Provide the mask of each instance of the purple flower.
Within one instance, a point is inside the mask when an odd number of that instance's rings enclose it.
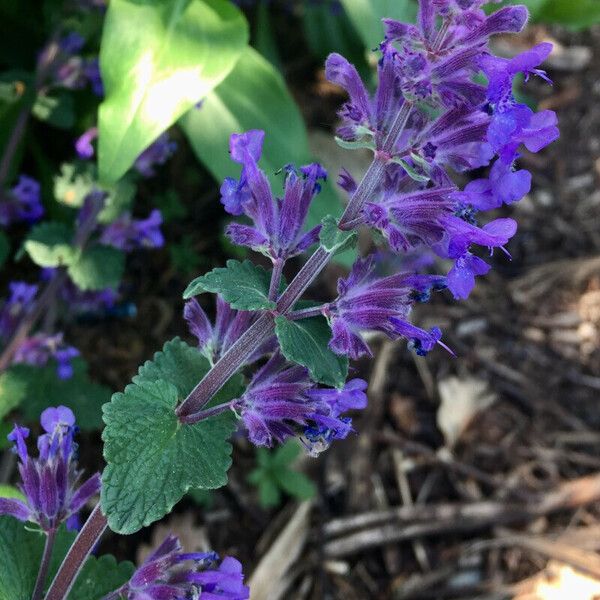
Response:
[[[543,70],[537,68],[547,57],[553,48],[551,43],[542,43],[510,60],[487,55],[480,60],[481,66],[488,78],[487,98],[493,114],[488,131],[488,140],[496,152],[508,163],[513,161],[518,148],[522,143],[530,152],[537,152],[559,137],[555,112],[543,111],[536,114],[528,107],[517,102],[512,94],[513,80],[517,74],[524,73],[526,81],[530,75],[537,75],[551,83]]]
[[[169,535],[157,549],[146,558],[144,562],[134,573],[129,582],[103,599],[114,600],[124,597],[130,600],[178,600],[186,598],[201,598],[205,600],[248,600],[250,590],[243,583],[242,565],[235,558],[226,557],[217,568],[218,555],[214,552],[202,553],[184,553],[177,537]]]
[[[0,514],[10,515],[22,521],[28,521],[36,523],[46,532],[54,530],[73,515],[77,514],[90,498],[100,492],[100,476],[98,472],[78,487],[82,472],[78,470],[75,456],[77,447],[73,440],[76,429],[74,416],[71,410],[63,406],[48,408],[41,415],[41,425],[45,432],[38,437],[37,444],[39,455],[35,459],[28,455],[26,443],[29,432],[27,428],[16,426],[7,438],[14,443],[14,450],[19,458],[19,470],[21,477],[20,489],[25,496],[25,501],[13,499],[0,499]]]
[[[177,143],[171,140],[167,133],[162,133],[146,150],[145,149],[135,161],[134,168],[144,177],[150,177],[155,175],[155,166],[162,165],[173,155],[177,148]]]
[[[258,168],[258,161],[261,155],[264,136],[264,131],[253,130],[243,134],[232,134],[230,141],[230,150],[232,158],[243,165],[242,173],[239,182],[230,178],[225,180],[221,188],[221,201],[229,213],[236,215],[245,214],[253,220],[253,226],[243,224],[233,223],[228,226],[226,233],[235,244],[249,247],[268,256],[273,260],[285,260],[303,252],[318,241],[319,225],[306,233],[302,232],[311,202],[320,190],[319,180],[326,179],[327,174],[319,164],[312,164],[301,168],[298,173],[291,165],[284,168],[286,174],[283,198],[275,198],[265,173]]]
[[[7,226],[13,223],[23,221],[29,223],[33,223],[39,220],[44,214],[44,209],[41,203],[40,184],[35,180],[25,175],[21,175],[16,185],[8,191],[7,198],[0,201],[0,225]]]
[[[198,348],[212,364],[222,357],[233,344],[250,326],[257,317],[251,312],[234,310],[223,300],[221,296],[217,295],[215,325],[213,326],[208,317],[196,299],[192,299],[185,303],[184,316],[190,331],[198,340]],[[274,351],[276,343],[274,337],[264,343],[249,357],[247,364],[254,362],[265,355]]]
[[[9,284],[10,295],[8,299],[5,303],[0,314],[0,336],[6,340],[13,334],[19,322],[32,308],[34,300],[38,290],[38,286],[17,281]]]
[[[59,379],[68,379],[72,377],[73,373],[72,360],[79,355],[79,351],[74,347],[66,345],[63,340],[63,334],[59,333],[52,335],[42,333],[38,333],[24,340],[16,351],[13,359],[13,363],[17,364],[21,363],[36,366],[44,366],[53,358],[57,364],[56,372]]]
[[[104,87],[99,66],[99,59],[96,57],[85,61],[83,66],[84,74],[90,85],[94,94],[99,97],[104,97]]]
[[[288,366],[281,354],[276,352],[263,367],[256,372],[242,397],[233,402],[233,409],[240,413],[248,432],[250,441],[257,446],[273,446],[274,442],[282,443],[291,436],[301,436],[306,447],[313,453],[327,445],[334,439],[344,439],[352,429],[350,420],[341,414],[351,409],[360,409],[366,407],[366,382],[359,380],[349,381],[344,388],[339,390],[318,388],[310,379],[306,369],[298,365]]]
[[[92,143],[98,136],[98,131],[97,127],[92,127],[85,132],[76,140],[75,147],[78,157],[82,159],[89,159],[93,157],[95,152]]]
[[[100,240],[103,244],[109,245],[122,250],[129,251],[142,248],[156,248],[161,247],[164,243],[164,238],[159,227],[162,223],[162,215],[158,209],[153,209],[146,220],[141,220],[133,219],[129,213],[125,213],[105,228],[101,235]]]
[[[372,356],[370,349],[362,337],[362,331],[381,331],[393,340],[402,337],[409,339],[417,350],[431,349],[432,332],[422,330],[408,323],[408,318],[414,303],[428,300],[430,291],[446,288],[445,277],[402,273],[382,278],[374,277],[374,261],[370,258],[357,260],[347,278],[338,280],[338,299],[328,306],[327,313],[331,322],[333,336],[329,345],[334,352],[356,359],[364,355]]]

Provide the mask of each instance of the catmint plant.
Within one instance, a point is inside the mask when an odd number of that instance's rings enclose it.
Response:
[[[520,200],[530,189],[531,175],[516,164],[523,148],[537,153],[558,137],[556,114],[551,111],[536,112],[516,100],[512,87],[516,76],[549,78],[540,67],[552,48],[545,42],[511,59],[495,57],[489,45],[491,35],[521,32],[529,17],[525,6],[507,6],[487,16],[480,0],[420,0],[416,25],[384,19],[384,39],[378,49],[377,89],[370,95],[356,68],[340,54],[331,54],[325,64],[326,79],[346,90],[349,99],[341,108],[336,140],[343,149],[370,149],[373,161],[358,181],[344,170],[337,181],[348,197],[343,214],[330,214],[318,224],[306,225],[311,204],[317,203],[327,172],[319,165],[293,166],[281,159],[280,186],[275,186],[260,165],[266,133],[257,130],[235,133],[230,138],[230,155],[240,177],[225,179],[220,189],[222,205],[235,219],[225,231],[232,243],[254,251],[257,260],[232,261],[193,280],[185,291],[184,317],[198,343],[194,348],[176,337],[139,368],[131,383],[103,407],[104,468],[98,503],[70,548],[48,590],[46,600],[66,598],[91,551],[107,527],[118,533],[131,534],[165,516],[188,491],[216,489],[226,484],[232,449],[228,439],[240,429],[256,447],[274,447],[296,437],[311,457],[327,450],[333,442],[353,434],[352,412],[366,408],[368,383],[350,375],[349,361],[373,354],[364,334],[376,331],[393,340],[402,339],[421,357],[440,346],[448,351],[440,328],[422,329],[410,319],[413,307],[446,290],[456,299],[468,298],[478,278],[492,268],[482,255],[505,249],[518,228],[514,219],[485,214]],[[185,554],[171,536],[107,598],[248,598],[238,561],[226,557],[218,567],[213,555]],[[410,268],[380,274],[379,250],[359,256],[348,274],[338,280],[336,295],[324,298],[315,281],[336,254],[356,248],[359,231],[371,231],[374,239],[396,255],[409,257],[405,265],[440,265],[438,274],[424,274]],[[123,250],[159,244],[159,216],[154,213],[140,222],[125,214],[78,229],[75,235],[80,251],[90,243]],[[144,176],[171,151],[164,137],[136,168]],[[458,175],[484,169],[486,174],[462,187]],[[32,501],[14,507],[22,519],[37,505]],[[93,133],[78,143],[80,153],[89,155]],[[214,295],[214,304],[203,304],[206,292]],[[63,503],[61,515],[74,510]]]

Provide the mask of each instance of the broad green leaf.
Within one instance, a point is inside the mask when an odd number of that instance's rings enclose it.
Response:
[[[349,18],[361,37],[367,49],[377,48],[383,37],[383,27],[380,19],[390,18],[405,22],[415,22],[417,5],[414,0],[340,0]]]
[[[264,476],[258,481],[259,499],[261,506],[267,508],[279,505],[281,501],[281,493],[275,481],[269,476]]]
[[[276,328],[276,334],[280,344],[282,352],[287,359],[307,367],[313,380],[328,385],[338,387],[342,386],[346,379],[348,371],[348,359],[337,355],[329,349],[328,344],[331,338],[331,330],[324,317],[315,317],[298,321],[290,321],[282,316],[275,318]]]
[[[0,267],[4,265],[10,253],[10,244],[9,240],[7,236],[4,232],[0,231]]]
[[[35,226],[31,231],[24,242],[24,248],[31,258],[38,266],[45,267],[54,267],[70,265],[77,257],[79,250],[72,245],[73,234],[72,230],[67,225],[57,222],[45,222]]]
[[[544,22],[556,23],[564,25],[569,27],[580,28],[590,27],[600,21],[600,2],[597,0],[578,0],[574,2],[571,0],[546,0],[540,8],[536,11],[535,16],[536,20]]]
[[[28,526],[11,517],[0,516],[0,600],[30,600],[36,579],[45,541],[45,535],[38,531],[34,531]],[[118,563],[111,555],[105,555],[98,558],[92,556],[88,558],[75,582],[72,590],[66,600],[98,600],[108,593],[118,588],[130,578],[134,570],[133,564],[128,562]],[[61,528],[57,534],[46,583],[48,586],[77,534]]]
[[[306,500],[312,498],[316,495],[316,488],[313,482],[301,472],[295,471],[288,469],[277,469],[275,472],[275,477],[279,486],[289,495],[300,500]]]
[[[91,381],[87,372],[87,366],[84,360],[77,357],[73,362],[74,375],[69,379],[63,380],[57,376],[55,364],[50,364],[44,367],[38,367],[22,364],[13,365],[5,374],[13,378],[12,386],[23,385],[25,389],[25,393],[20,403],[20,410],[27,422],[37,422],[42,411],[49,406],[64,405],[72,409],[76,417],[77,425],[83,430],[89,430],[100,429],[102,425],[101,410],[102,404],[109,400],[111,392],[109,388]]]
[[[338,253],[354,247],[357,241],[357,233],[354,231],[344,231],[338,228],[338,220],[329,214],[322,222],[322,228],[319,235],[321,245],[330,253]]]
[[[240,166],[231,159],[228,152],[230,134],[255,129],[262,129],[266,131],[261,167],[269,177],[276,195],[281,190],[283,178],[277,174],[285,164],[304,164],[312,162],[303,118],[282,77],[273,65],[252,48],[247,48],[231,73],[203,102],[201,108],[190,110],[179,122],[199,160],[205,165],[217,181],[221,182],[226,177],[239,177]],[[331,182],[327,182],[312,204],[309,213],[308,228],[317,225],[325,215],[341,213],[341,205],[336,195]]]
[[[58,128],[65,129],[70,129],[75,123],[75,118],[74,103],[72,95],[66,92],[61,92],[56,95],[51,95],[39,94],[32,109],[32,114],[38,119]]]
[[[91,555],[87,560],[82,570],[75,581],[73,589],[68,596],[68,600],[99,600],[109,593],[119,588],[130,579],[135,569],[134,564],[128,561],[119,562],[111,555],[104,555],[97,558]]]
[[[77,287],[84,291],[111,288],[116,289],[120,284],[125,265],[125,252],[106,245],[95,245],[84,250],[75,262],[69,265],[68,274]]]
[[[0,516],[0,600],[30,600],[36,579],[45,541],[45,535],[38,531],[32,531],[23,523],[11,517],[5,516]],[[57,534],[46,583],[50,582],[75,537],[75,533],[61,528]]]
[[[0,498],[10,498],[22,500],[26,499],[24,495],[20,490],[13,486],[5,484],[0,484]]]
[[[163,352],[156,354],[152,362],[147,362],[124,392],[114,394],[110,403],[104,406],[104,455],[107,465],[103,474],[102,505],[111,529],[124,534],[133,533],[166,515],[189,489],[215,489],[226,484],[228,470],[231,464],[231,446],[227,440],[235,429],[235,417],[229,412],[202,421],[193,425],[181,425],[175,413],[176,406],[209,369],[209,363],[198,352],[177,339],[166,344]],[[228,395],[223,390],[218,394],[220,403],[239,395],[239,385],[230,385]]]
[[[22,401],[26,396],[27,392],[27,383],[22,377],[15,374],[11,368],[0,375],[0,420],[14,409],[19,406]]]
[[[99,110],[99,168],[101,180],[116,181],[127,171],[139,154],[182,115],[204,97],[227,76],[237,61],[247,42],[248,33],[246,21],[242,14],[232,3],[225,0],[164,0],[152,3],[129,0],[111,0],[105,21],[100,53],[100,65],[106,96]]]
[[[232,259],[227,261],[227,266],[223,268],[217,268],[206,274],[197,278],[190,283],[184,293],[184,299],[188,299],[201,293],[208,292],[220,294],[223,298],[232,308],[240,310],[255,310],[275,308],[275,302],[268,299],[270,280],[270,274],[263,268],[247,260],[242,263]]]

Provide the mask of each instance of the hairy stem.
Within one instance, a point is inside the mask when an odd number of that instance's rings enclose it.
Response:
[[[32,596],[32,600],[41,600],[44,585],[48,571],[54,545],[56,534],[56,529],[52,529],[47,532],[43,553],[34,589]]]
[[[274,314],[288,314],[310,285],[322,271],[333,255],[320,246],[306,262],[278,300],[275,313],[264,313],[215,364],[211,369],[192,391],[176,411],[181,422],[188,423],[197,422],[199,412],[219,390],[244,364],[260,344],[267,340],[274,333]],[[377,153],[343,213],[338,226],[343,230],[347,224],[356,220],[364,203],[373,195],[381,183],[386,167],[386,159]],[[412,104],[405,100],[383,142],[383,153],[391,154],[410,117]]]
[[[285,263],[283,259],[279,258],[274,261],[272,274],[270,284],[269,292],[268,296],[269,300],[276,301],[278,296],[279,288],[281,280],[283,268]]]
[[[63,561],[46,595],[45,600],[64,600],[68,595],[72,586],[91,551],[104,532],[107,526],[107,518],[101,513],[100,503],[98,503],[83,526],[76,539]]]
[[[329,304],[323,304],[318,306],[289,312],[286,316],[288,320],[294,321],[317,316],[324,314],[324,310],[325,312],[329,306]]]

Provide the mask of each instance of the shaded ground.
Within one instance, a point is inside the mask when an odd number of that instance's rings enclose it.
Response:
[[[600,343],[600,30],[581,34],[550,31],[568,47],[584,46],[594,53],[583,71],[571,64],[553,71],[554,89],[534,82],[526,90],[544,106],[559,111],[562,139],[544,154],[522,158],[534,175],[534,192],[511,212],[520,222],[519,235],[511,244],[512,263],[499,256],[492,274],[480,282],[469,301],[458,304],[440,296],[417,313],[421,324],[440,324],[457,359],[438,350],[425,360],[413,357],[401,343],[376,342],[376,360],[357,366],[362,375],[370,378],[370,408],[354,423],[359,434],[304,467],[319,482],[320,492],[310,509],[291,503],[276,511],[263,511],[244,478],[253,463],[253,451],[242,438],[237,442],[230,487],[213,494],[211,508],[201,509],[187,499],[178,506],[171,525],[191,537],[190,545],[202,545],[207,539],[217,551],[238,555],[250,573],[264,560],[271,589],[292,587],[273,598],[423,598],[538,598],[526,593],[537,585],[528,579],[546,567],[548,559],[559,572],[564,561],[600,576],[598,563],[600,503],[588,501],[600,496]],[[131,257],[125,289],[138,306],[138,317],[94,325],[73,325],[68,335],[89,360],[95,377],[120,390],[144,360],[175,334],[187,335],[181,317],[181,292],[190,277],[174,270],[167,250]],[[160,176],[165,181],[177,181],[182,198],[193,208],[190,217],[167,226],[167,239],[178,240],[187,233],[206,262],[197,271],[224,263],[225,253],[214,236],[221,216],[216,187],[201,172],[190,179],[191,158],[183,150]],[[318,68],[308,59],[289,65],[288,77],[313,127],[330,126],[340,97],[323,84]],[[153,533],[105,541],[104,546],[122,557],[130,557]],[[561,598],[586,599],[571,586]],[[148,204],[154,188],[145,189]],[[291,568],[285,562],[297,555]]]

